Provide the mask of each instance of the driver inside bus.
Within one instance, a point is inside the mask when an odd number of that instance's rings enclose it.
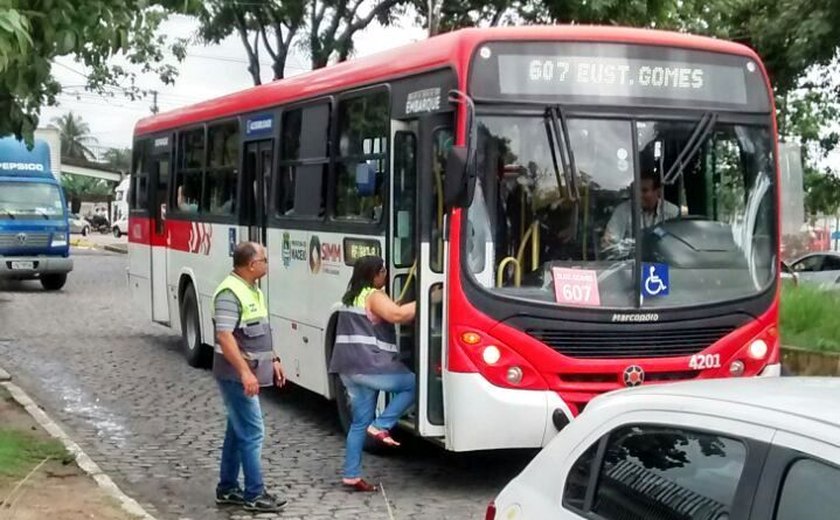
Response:
[[[644,230],[664,221],[676,218],[680,215],[679,207],[664,199],[662,195],[662,186],[660,177],[655,171],[647,170],[641,174],[641,228]],[[632,200],[627,200],[617,205],[606,227],[602,241],[602,248],[606,249],[616,246],[624,240],[633,238]]]

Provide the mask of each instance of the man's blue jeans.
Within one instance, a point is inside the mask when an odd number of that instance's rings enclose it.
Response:
[[[261,452],[264,435],[264,425],[258,396],[246,397],[243,385],[237,381],[217,379],[227,411],[227,425],[221,457],[220,479],[217,490],[227,491],[239,488],[239,473],[241,468],[244,475],[244,496],[246,501],[255,499],[264,492],[264,486],[261,468]]]
[[[397,374],[341,374],[341,379],[349,394],[352,417],[352,423],[347,436],[344,472],[344,478],[357,478],[361,476],[361,459],[368,425],[380,430],[390,430],[414,402],[416,382],[414,373],[401,373]],[[378,418],[374,420],[377,397],[380,390],[395,394]]]

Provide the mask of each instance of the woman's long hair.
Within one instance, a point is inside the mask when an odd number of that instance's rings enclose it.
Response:
[[[353,272],[347,290],[342,299],[342,303],[347,306],[352,306],[355,300],[364,289],[373,286],[375,277],[380,271],[384,265],[384,260],[377,256],[364,256],[355,261]]]

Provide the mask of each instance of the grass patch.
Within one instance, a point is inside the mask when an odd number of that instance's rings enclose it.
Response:
[[[801,284],[797,287],[786,283],[781,291],[780,328],[783,344],[813,350],[840,352],[840,317],[838,313],[840,309],[840,292],[821,290],[813,285]]]
[[[55,439],[41,437],[34,431],[28,431],[18,428],[0,427],[0,477],[21,478],[45,458],[50,458],[61,461],[72,460],[72,456],[67,452],[62,443]],[[13,403],[16,408],[18,406],[6,388],[0,385],[0,401]],[[0,412],[0,426],[4,422]]]
[[[63,461],[70,456],[60,441],[52,439],[43,440],[28,432],[14,429],[0,428],[0,476],[13,477],[23,477],[36,465],[46,458]]]

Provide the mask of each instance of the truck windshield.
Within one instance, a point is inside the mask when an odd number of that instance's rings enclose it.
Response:
[[[50,218],[62,217],[66,211],[58,187],[52,184],[32,182],[0,181],[0,219],[12,219],[37,217]]]
[[[499,294],[569,306],[627,308],[697,305],[747,297],[763,291],[775,279],[775,186],[770,134],[767,127],[720,123],[707,117],[705,132],[697,132],[697,121],[596,119],[570,118],[562,131],[569,135],[553,137],[545,116],[493,116],[478,117],[478,179],[475,197],[468,212],[466,256],[477,283]],[[577,167],[569,173],[558,163],[556,145],[565,141],[570,147]]]

